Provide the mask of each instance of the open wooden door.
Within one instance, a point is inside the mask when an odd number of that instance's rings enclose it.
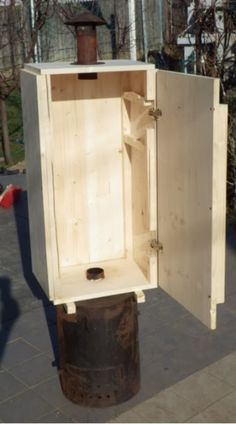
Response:
[[[157,107],[162,111],[162,115],[158,121],[157,128],[158,198],[158,240],[163,246],[163,250],[159,254],[159,284],[166,292],[180,303],[196,317],[211,329],[216,329],[216,304],[224,302],[225,258],[225,226],[226,204],[226,167],[227,137],[227,105],[219,105],[219,80],[216,79],[164,71],[157,71]]]

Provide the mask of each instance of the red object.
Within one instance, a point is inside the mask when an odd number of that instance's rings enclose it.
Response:
[[[19,196],[22,190],[21,188],[13,185],[14,184],[9,184],[0,196],[0,206],[5,207],[3,208],[8,208],[15,203]]]

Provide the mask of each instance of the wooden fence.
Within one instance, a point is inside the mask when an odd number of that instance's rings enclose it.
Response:
[[[105,19],[106,25],[97,29],[99,50],[98,48],[99,57],[104,59],[117,58],[129,58],[129,30],[127,0],[97,0],[95,12]],[[30,34],[30,2],[27,0],[23,4],[15,7],[14,11],[7,6],[3,7],[0,6],[0,28],[2,28],[2,37],[0,43],[0,70],[4,70],[8,68],[12,67],[12,61],[19,66],[23,64],[26,56],[28,41]],[[75,39],[72,29],[64,25],[62,12],[60,10],[68,8],[68,2],[57,1],[58,7],[52,9],[51,15],[41,30],[38,37],[38,61],[63,61],[75,59]],[[144,10],[142,10],[142,0],[136,0],[137,57],[140,58],[144,57],[144,45],[143,14],[145,14],[146,26],[146,36],[147,46],[149,50],[159,50],[162,43],[162,31],[163,23],[162,14],[163,0],[144,0]],[[85,10],[78,1],[71,2],[75,5],[75,12]],[[14,33],[9,34],[9,21],[14,20]],[[82,4],[92,4],[92,1],[88,1]]]

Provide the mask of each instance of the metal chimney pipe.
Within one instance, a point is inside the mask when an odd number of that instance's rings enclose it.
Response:
[[[97,62],[97,46],[96,27],[105,24],[105,21],[92,14],[88,13],[83,13],[65,22],[66,25],[70,25],[75,27],[77,39],[77,64],[87,65],[96,64]]]

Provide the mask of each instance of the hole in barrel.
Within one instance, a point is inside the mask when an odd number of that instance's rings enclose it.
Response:
[[[104,269],[99,267],[93,267],[86,270],[86,278],[89,280],[96,280],[105,278]]]

